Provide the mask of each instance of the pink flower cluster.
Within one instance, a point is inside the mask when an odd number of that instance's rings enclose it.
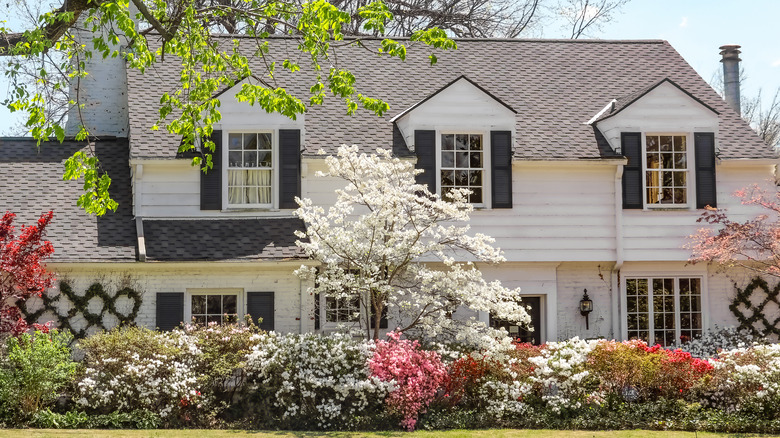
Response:
[[[424,413],[428,405],[433,399],[447,377],[447,371],[438,354],[431,351],[421,351],[417,341],[401,340],[399,332],[388,333],[389,341],[378,341],[373,358],[369,360],[369,366],[372,376],[376,377],[383,381],[394,381],[395,389],[388,395],[386,402],[390,411],[402,415],[401,426],[410,431],[414,430],[419,414]]]

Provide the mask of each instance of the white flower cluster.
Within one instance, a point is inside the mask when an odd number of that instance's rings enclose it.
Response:
[[[548,343],[539,356],[532,357],[527,360],[534,365],[534,372],[531,376],[531,381],[542,388],[542,398],[554,411],[559,412],[563,408],[579,408],[588,395],[588,385],[585,384],[585,379],[590,375],[586,368],[588,355],[595,347],[600,342],[596,340],[588,341],[576,337],[565,341]]]
[[[118,357],[106,355],[88,364],[82,378],[77,384],[76,403],[82,406],[100,410],[124,412],[143,409],[155,412],[165,419],[181,406],[197,403],[200,394],[196,386],[197,375],[193,370],[192,356],[200,353],[192,342],[188,342],[185,335],[157,334],[158,340],[170,353],[151,352],[142,356],[137,352],[122,354]],[[186,346],[188,354],[176,354],[179,346]]]
[[[524,397],[531,393],[533,389],[533,385],[515,380],[509,383],[492,380],[488,380],[483,382],[478,391],[478,395],[480,399],[486,407],[486,411],[497,419],[503,418],[505,416],[515,414],[523,414],[527,409],[527,404],[523,402]]]
[[[712,405],[730,410],[739,409],[747,404],[773,404],[780,403],[780,344],[771,344],[767,345],[756,345],[749,347],[742,347],[726,351],[720,351],[718,359],[710,360],[716,372],[715,386],[705,401]]]
[[[689,352],[692,356],[700,358],[708,358],[716,356],[720,350],[729,350],[741,347],[753,345],[755,343],[759,343],[764,340],[757,337],[747,330],[739,330],[734,327],[719,328],[716,324],[714,329],[706,331],[702,336],[681,345],[680,348],[684,351]]]
[[[373,342],[360,342],[342,334],[323,336],[312,334],[280,334],[272,333],[257,335],[259,343],[248,356],[247,370],[254,383],[254,389],[268,396],[268,400],[282,417],[292,424],[302,427],[333,428],[346,428],[355,417],[365,413],[372,403],[380,404],[393,385],[370,376],[366,361],[373,355],[374,346]]]

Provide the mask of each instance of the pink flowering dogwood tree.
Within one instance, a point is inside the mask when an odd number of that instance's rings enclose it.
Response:
[[[321,265],[316,268],[302,266],[297,273],[302,276],[317,276],[313,292],[342,300],[359,300],[361,310],[355,312],[367,338],[379,339],[381,318],[388,308],[401,324],[396,330],[432,338],[445,334],[453,339],[465,342],[478,342],[485,336],[494,337],[498,334],[474,318],[453,318],[453,312],[462,307],[490,313],[496,317],[528,325],[530,318],[518,298],[519,290],[506,289],[497,281],[485,281],[474,262],[499,263],[505,260],[500,250],[492,246],[493,239],[479,232],[471,235],[468,223],[473,207],[467,200],[468,189],[453,190],[447,200],[429,192],[426,185],[416,183],[414,176],[423,171],[415,169],[412,161],[394,158],[388,150],[378,149],[376,154],[359,153],[357,146],[341,146],[336,156],[326,157],[327,171],[317,174],[345,182],[345,188],[336,191],[337,201],[327,210],[308,199],[298,199],[299,207],[294,213],[306,222],[307,230],[298,232],[298,246]]]
[[[740,221],[731,219],[725,210],[708,208],[697,221],[711,225],[698,230],[696,234],[689,236],[689,243],[685,246],[693,251],[689,261],[694,263],[703,262],[716,262],[726,266],[738,266],[762,274],[780,277],[780,192],[771,194],[754,184],[753,186],[734,192],[743,205],[760,207],[764,212],[751,219]]]

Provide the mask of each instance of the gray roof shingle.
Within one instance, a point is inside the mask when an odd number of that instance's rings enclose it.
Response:
[[[381,147],[398,147],[390,119],[440,89],[463,74],[517,112],[515,158],[526,160],[571,159],[597,159],[605,156],[592,127],[585,124],[611,100],[632,95],[667,78],[720,114],[719,147],[722,159],[749,158],[775,158],[774,153],[666,41],[540,40],[503,40],[469,39],[457,41],[458,50],[437,54],[439,63],[430,67],[425,49],[416,48],[409,51],[406,61],[371,55],[364,49],[352,46],[339,48],[338,65],[351,70],[357,76],[357,89],[368,96],[382,98],[390,104],[390,111],[382,118],[363,110],[346,117],[344,105],[335,98],[326,98],[324,105],[311,107],[305,115],[306,140],[304,154],[314,155],[320,148],[332,153],[339,144],[358,144],[366,151]],[[132,158],[175,158],[180,138],[149,129],[157,120],[157,103],[162,93],[177,90],[180,64],[175,57],[170,56],[162,63],[142,74],[134,70],[128,71]],[[280,85],[306,100],[312,76],[305,71],[293,74],[278,69],[276,77]],[[295,39],[271,38],[270,48],[272,55],[299,59]],[[242,50],[251,54],[254,41],[239,37]],[[366,39],[363,44],[376,48],[380,40]],[[251,59],[255,67],[260,68],[260,59]]]
[[[64,161],[78,150],[86,150],[84,142],[43,143],[38,151],[32,139],[0,139],[0,214],[9,211],[16,213],[17,230],[23,225],[34,224],[42,212],[54,211],[53,219],[47,230],[46,239],[53,243],[55,251],[49,262],[132,261],[136,260],[136,230],[132,212],[128,141],[124,139],[105,139],[94,144],[94,152],[99,157],[102,167],[112,178],[110,194],[120,204],[118,209],[99,218],[86,214],[75,202],[83,191],[83,181],[63,181]]]
[[[294,231],[305,229],[302,220],[289,218],[265,218],[261,219],[186,220],[144,220],[143,225],[146,244],[147,260],[156,261],[215,261],[265,259],[282,259],[305,258],[305,254],[295,244]]]

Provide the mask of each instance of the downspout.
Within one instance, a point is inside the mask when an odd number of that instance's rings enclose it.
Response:
[[[619,164],[616,169],[614,185],[615,194],[614,198],[615,206],[615,240],[616,260],[611,275],[611,280],[612,332],[613,340],[621,337],[620,323],[622,319],[620,312],[620,271],[624,263],[623,244],[623,221],[622,194],[622,179],[624,168],[624,164]]]
[[[138,259],[141,263],[146,261],[146,255],[145,240],[143,226],[143,221],[140,212],[142,204],[142,194],[141,183],[143,176],[143,164],[136,164],[134,170],[132,177],[133,198],[133,211],[135,216],[137,237]]]

